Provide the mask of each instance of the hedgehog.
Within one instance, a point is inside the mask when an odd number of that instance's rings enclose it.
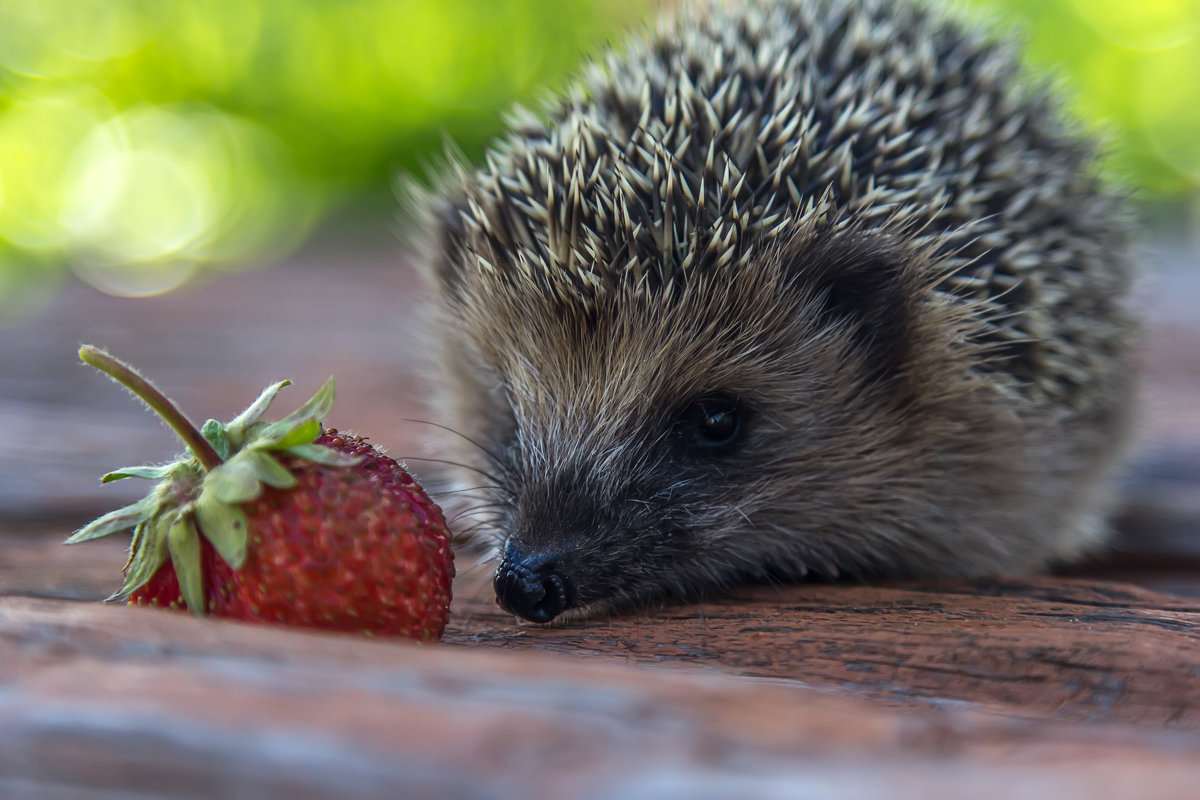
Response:
[[[1063,111],[1054,86],[1023,73],[1017,44],[915,0],[748,0],[690,3],[588,63],[571,86],[537,108],[514,111],[506,132],[476,168],[457,159],[417,201],[421,267],[432,286],[439,410],[449,434],[439,449],[461,467],[455,479],[476,503],[463,512],[497,561],[493,584],[501,608],[538,623],[711,596],[743,583],[838,579],[969,577],[1036,572],[1086,555],[1105,542],[1112,481],[1129,435],[1133,322],[1124,302],[1131,276],[1126,198],[1098,174],[1099,149]]]

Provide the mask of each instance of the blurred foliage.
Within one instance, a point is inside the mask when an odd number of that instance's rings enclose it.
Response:
[[[500,113],[542,86],[558,84],[583,56],[646,12],[645,0],[34,0],[0,0],[0,320],[30,306],[35,294],[47,294],[67,265],[102,290],[137,296],[164,291],[182,283],[201,265],[236,266],[276,258],[304,239],[315,223],[345,202],[384,198],[397,169],[419,169],[437,159],[447,136],[472,156],[500,129]]]
[[[1106,138],[1112,149],[1106,167],[1117,177],[1137,188],[1145,199],[1193,198],[1200,187],[1200,0],[958,0],[999,21],[1001,28],[1015,28],[1023,34],[1028,62],[1060,78],[1076,118]]]
[[[50,291],[66,266],[105,291],[132,296],[167,291],[205,265],[237,266],[278,257],[305,239],[315,225],[347,201],[387,202],[387,189],[397,169],[419,169],[437,159],[446,136],[472,156],[500,129],[500,112],[544,86],[557,86],[587,52],[654,8],[651,0],[0,0],[0,320]],[[1200,178],[1200,0],[950,0],[977,7],[1027,30],[1030,60],[1064,74],[1076,91],[1073,107],[1085,122],[1112,134],[1117,145],[1111,168],[1154,197],[1194,195]]]

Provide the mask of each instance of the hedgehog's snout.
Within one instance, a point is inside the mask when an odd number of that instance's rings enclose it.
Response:
[[[540,553],[526,553],[515,547],[510,540],[504,551],[504,557],[495,574],[493,582],[498,604],[506,610],[532,622],[546,623],[551,621],[572,605],[573,584],[559,567],[559,559],[554,556]]]

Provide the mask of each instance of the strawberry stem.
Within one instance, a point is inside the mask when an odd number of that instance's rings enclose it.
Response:
[[[78,355],[82,362],[100,370],[132,392],[172,428],[196,457],[206,471],[210,471],[224,463],[218,453],[177,406],[148,380],[143,377],[131,366],[121,361],[105,351],[91,345],[82,345]]]

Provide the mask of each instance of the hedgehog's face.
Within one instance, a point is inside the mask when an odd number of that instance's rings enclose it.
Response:
[[[781,537],[821,524],[822,514],[798,512],[822,510],[844,464],[858,458],[856,439],[866,417],[878,422],[881,403],[904,361],[913,305],[907,262],[857,239],[795,247],[738,272],[714,273],[679,290],[620,287],[578,303],[510,281],[471,275],[456,290],[455,319],[446,329],[454,351],[471,367],[457,371],[458,392],[471,396],[454,424],[487,451],[480,467],[495,483],[493,509],[500,559],[494,582],[500,605],[527,619],[543,623],[571,610],[581,613],[663,597],[695,595],[738,579],[822,569],[823,544],[815,539],[808,564]]]

